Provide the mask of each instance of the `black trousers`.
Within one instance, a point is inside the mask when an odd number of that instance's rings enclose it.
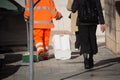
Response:
[[[78,27],[79,31],[79,36],[81,48],[80,50],[80,54],[86,53],[91,54],[96,54],[98,51],[97,43],[96,36],[97,25],[81,25]]]
[[[76,31],[75,33],[76,39],[75,44],[75,48],[79,49],[80,45],[79,32],[80,31]]]

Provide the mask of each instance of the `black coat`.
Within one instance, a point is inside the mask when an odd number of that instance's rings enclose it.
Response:
[[[103,15],[102,8],[100,0],[94,0],[95,4],[90,4],[92,5],[96,5],[97,10],[98,14],[98,20],[96,22],[92,23],[84,23],[80,22],[78,18],[77,19],[77,24],[78,26],[82,24],[82,25],[85,24],[86,25],[87,24],[88,25],[93,24],[97,25],[98,24],[105,24],[105,23]],[[84,0],[74,0],[73,3],[72,8],[72,12],[75,13],[78,9],[78,13],[81,11],[80,8],[82,6],[80,6]],[[78,15],[79,15],[80,14],[78,14]]]

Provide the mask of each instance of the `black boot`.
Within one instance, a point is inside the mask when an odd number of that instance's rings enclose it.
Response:
[[[87,59],[84,60],[84,65],[85,69],[90,69],[89,62],[89,60]]]
[[[94,63],[93,59],[89,59],[89,67],[92,68],[94,67]]]
[[[85,69],[89,69],[90,68],[89,63],[88,54],[86,53],[83,54],[84,60],[84,67]]]
[[[91,68],[95,67],[94,66],[93,54],[90,54],[89,57],[89,67]]]

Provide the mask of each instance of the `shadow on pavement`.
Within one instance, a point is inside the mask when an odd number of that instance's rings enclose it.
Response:
[[[4,66],[1,70],[0,68],[0,80],[1,80],[10,76],[11,75],[12,75],[17,72],[20,67],[20,65],[8,65]]]
[[[111,63],[120,63],[120,57],[116,57],[118,58],[106,59],[108,60],[102,60],[95,64],[95,67],[100,66]]]
[[[5,64],[8,64],[20,61],[21,59],[22,61],[22,54],[14,54],[10,53],[12,54],[6,54],[5,57]]]
[[[94,71],[104,68],[114,65],[112,64],[108,64],[110,65],[106,65],[98,68],[93,69],[89,69],[82,72],[71,75],[61,79],[59,80],[66,80],[76,76],[78,76],[82,74],[83,74]]]
[[[51,59],[55,58],[54,54],[50,54],[49,57],[49,59]]]
[[[97,71],[97,70],[109,67],[117,63],[120,63],[120,57],[116,57],[118,58],[106,59],[108,60],[103,60],[95,64],[95,68],[86,70],[82,72],[71,75],[61,79],[59,80],[66,80],[76,76],[78,76],[82,74],[84,74],[90,72]],[[98,67],[99,66],[101,67]]]
[[[1,69],[0,70],[0,80],[4,79],[14,74],[18,71],[20,67],[25,66],[30,66],[28,65],[6,65]]]
[[[71,55],[71,59],[74,59],[80,56],[79,52],[72,52]],[[79,55],[78,56],[78,54],[79,54]]]
[[[21,61],[22,57],[22,54],[14,54],[10,53],[5,55],[4,65],[1,69],[0,67],[0,80],[1,80],[10,76],[14,74],[18,71],[20,67],[25,66],[30,66],[28,65],[21,65],[11,64],[19,61]]]

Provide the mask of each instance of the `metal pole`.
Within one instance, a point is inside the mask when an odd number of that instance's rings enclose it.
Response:
[[[30,80],[34,80],[34,72],[33,59],[33,0],[30,0],[30,21],[29,19],[30,23],[29,21],[30,29],[30,66],[29,64],[30,70]]]
[[[28,0],[25,0],[25,6],[27,1]]]

